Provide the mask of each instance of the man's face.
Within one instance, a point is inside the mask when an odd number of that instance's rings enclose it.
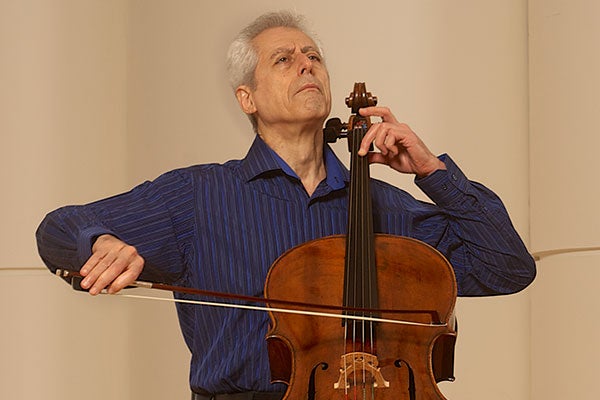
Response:
[[[278,27],[265,30],[252,41],[258,56],[258,61],[255,71],[255,88],[246,88],[248,102],[244,103],[240,100],[243,110],[248,113],[255,113],[259,128],[284,124],[304,124],[322,126],[323,122],[330,112],[331,98],[328,72],[316,45],[307,35],[295,29]]]

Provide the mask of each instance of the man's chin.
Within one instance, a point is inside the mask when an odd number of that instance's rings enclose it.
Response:
[[[322,96],[309,97],[305,99],[303,106],[304,109],[307,114],[313,115],[316,117],[321,117],[326,118],[329,113],[330,108],[326,101],[324,100]]]

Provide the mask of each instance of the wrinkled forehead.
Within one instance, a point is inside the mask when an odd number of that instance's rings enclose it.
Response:
[[[267,29],[255,37],[252,41],[253,46],[261,59],[270,58],[279,53],[292,52],[298,50],[305,53],[311,51],[321,52],[318,45],[307,35],[303,32],[295,28],[279,27]]]

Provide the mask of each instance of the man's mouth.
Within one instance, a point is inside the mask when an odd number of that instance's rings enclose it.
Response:
[[[321,92],[321,90],[320,86],[314,83],[309,83],[302,85],[298,91],[298,93],[302,92],[303,91],[308,91],[315,90]]]

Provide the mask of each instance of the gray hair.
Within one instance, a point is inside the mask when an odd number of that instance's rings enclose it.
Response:
[[[290,11],[279,11],[264,14],[260,16],[242,30],[238,34],[231,44],[227,53],[227,68],[230,85],[234,91],[241,85],[247,85],[254,90],[255,86],[255,71],[258,61],[258,56],[252,42],[259,34],[268,29],[272,28],[281,27],[297,29],[305,34],[315,42],[322,57],[323,57],[322,47],[315,35],[308,30],[303,16]],[[255,131],[257,127],[254,115],[248,115]]]

